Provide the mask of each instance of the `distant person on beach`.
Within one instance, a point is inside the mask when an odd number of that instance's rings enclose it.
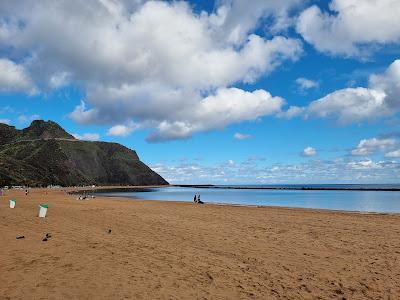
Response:
[[[28,190],[26,189],[25,194],[27,197],[28,194]]]
[[[193,199],[194,203],[197,203],[197,195],[195,193],[194,197],[194,201]]]
[[[200,194],[198,194],[197,197],[197,203],[199,204],[203,204],[203,203],[200,199]]]

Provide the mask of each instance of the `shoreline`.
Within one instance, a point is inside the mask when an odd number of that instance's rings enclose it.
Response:
[[[271,205],[259,205],[243,204],[239,204],[216,202],[204,202],[204,204],[195,204],[198,205],[210,205],[221,206],[236,207],[259,208],[275,208],[293,210],[300,210],[320,212],[346,213],[352,214],[375,215],[400,215],[400,212],[379,212],[371,211],[349,210],[334,209],[314,208],[298,207]],[[148,202],[146,201],[154,202],[179,204],[186,203],[193,204],[192,201],[165,200],[151,199],[147,199],[130,197],[116,196],[112,196],[102,195],[99,192],[100,196],[96,198],[103,199],[113,199],[127,201],[141,201]]]
[[[102,195],[103,194],[115,192],[138,192],[143,191],[151,193],[151,188],[160,188],[177,187],[173,185],[169,185],[167,186],[148,186],[126,187],[97,187],[91,190],[83,189],[85,190],[76,190],[67,192],[73,195],[78,195],[82,193],[94,194],[100,197],[111,198],[122,198],[126,200],[153,201],[165,202],[180,203],[193,203],[189,200],[185,201],[173,200],[145,199],[138,197],[137,198],[133,197],[114,196]],[[308,210],[340,212],[346,213],[363,214],[372,214],[395,215],[400,215],[400,212],[385,212],[373,211],[351,210],[340,209],[318,208],[299,207],[289,206],[270,205],[248,204],[233,203],[215,202],[205,202],[205,204],[210,205],[232,206],[261,208],[266,207],[274,207],[286,209],[293,209]]]
[[[284,190],[307,191],[366,191],[389,192],[400,192],[400,188],[365,188],[351,187],[347,188],[343,187],[334,187],[335,184],[332,184],[332,187],[320,187],[303,185],[295,186],[296,185],[290,186],[272,186],[268,187],[264,186],[229,186],[207,185],[177,185],[171,184],[169,185],[139,186],[119,186],[89,187],[71,188],[79,192],[93,192],[94,190],[99,193],[104,192],[109,192],[125,190],[126,191],[137,191],[138,189],[142,190],[156,188],[171,188],[176,187],[187,188],[210,189],[243,190]],[[72,189],[67,187],[62,189]]]
[[[27,197],[23,190],[8,191],[0,203],[0,295],[7,299],[42,298],[65,298],[106,299],[114,298],[153,299],[282,299],[336,298],[359,299],[398,298],[400,294],[400,215],[352,213],[336,211],[277,207],[256,207],[225,205],[198,205],[188,202],[180,202],[99,197],[81,201],[59,189],[32,189]],[[37,218],[39,202],[50,205],[45,219]],[[8,208],[8,200],[14,196],[18,201],[15,209]],[[41,241],[47,232],[52,236],[47,242]],[[17,241],[22,234],[25,238]]]

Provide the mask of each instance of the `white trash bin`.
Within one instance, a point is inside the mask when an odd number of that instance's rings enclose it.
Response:
[[[15,208],[16,204],[16,200],[14,199],[10,200],[9,201],[9,207],[11,208]]]
[[[48,208],[48,204],[40,204],[39,207],[39,217],[44,218],[46,217],[46,215]]]

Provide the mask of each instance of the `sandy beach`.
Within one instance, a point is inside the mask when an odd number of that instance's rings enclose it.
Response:
[[[23,190],[7,191],[0,201],[0,299],[253,299],[400,299],[400,215],[380,214],[366,214],[284,208],[199,205],[184,203],[101,198],[80,201],[60,190],[36,189],[26,196]],[[39,203],[49,203],[49,208],[46,219],[37,217]],[[16,209],[10,209],[7,201],[15,196],[17,200]],[[52,236],[46,241],[42,241],[47,232]]]

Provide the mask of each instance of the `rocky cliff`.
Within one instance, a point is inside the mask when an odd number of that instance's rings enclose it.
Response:
[[[53,121],[48,122],[36,120],[27,128],[19,130],[12,126],[0,124],[0,186],[7,185],[21,185],[36,186],[59,185],[65,186],[88,185],[163,185],[169,184],[162,177],[153,171],[140,160],[136,152],[116,143],[80,141],[76,139]]]

